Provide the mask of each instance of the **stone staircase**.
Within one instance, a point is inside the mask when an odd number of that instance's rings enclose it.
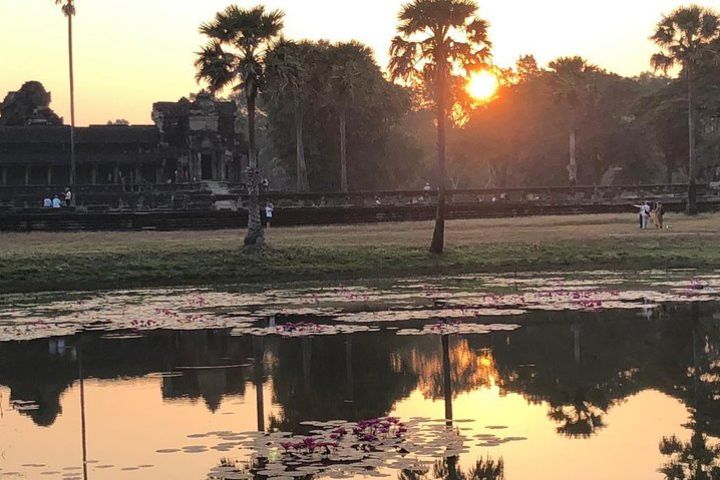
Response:
[[[211,192],[213,196],[226,196],[231,193],[227,183],[216,181],[205,181],[204,184]],[[237,201],[224,199],[214,201],[214,209],[222,211],[238,211]]]

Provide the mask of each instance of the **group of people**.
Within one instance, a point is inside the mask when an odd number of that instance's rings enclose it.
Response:
[[[55,195],[51,198],[49,194],[44,198],[43,203],[43,208],[49,208],[58,209],[71,206],[72,202],[72,193],[70,189],[66,188],[64,192]]]
[[[642,204],[634,206],[639,209],[639,225],[641,229],[645,229],[650,228],[651,222],[655,229],[660,229],[664,228],[664,218],[665,210],[663,204],[660,202],[645,202]]]

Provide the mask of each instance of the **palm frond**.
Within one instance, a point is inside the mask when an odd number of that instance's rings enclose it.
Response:
[[[55,0],[55,5],[61,5],[61,10],[64,15],[68,17],[76,15],[76,9],[75,5],[74,0]]]

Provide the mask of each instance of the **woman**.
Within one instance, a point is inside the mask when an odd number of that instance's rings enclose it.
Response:
[[[654,212],[655,214],[656,228],[661,229],[665,228],[664,227],[664,214],[665,212],[663,204],[661,202],[657,202]]]

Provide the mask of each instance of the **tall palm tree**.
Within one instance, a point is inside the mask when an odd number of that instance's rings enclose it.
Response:
[[[549,67],[551,71],[554,89],[553,93],[558,101],[564,106],[567,112],[567,122],[569,126],[569,162],[567,168],[569,181],[571,185],[577,184],[577,138],[578,120],[583,104],[586,104],[591,95],[592,89],[591,75],[600,70],[581,57],[575,56],[573,57],[561,57],[549,63]]]
[[[75,139],[75,109],[74,86],[73,38],[72,20],[76,13],[74,0],[55,0],[55,5],[61,5],[61,9],[68,22],[68,40],[69,62],[70,103],[71,114],[70,137],[70,155],[71,155],[69,184],[72,190],[71,203],[74,207],[76,200],[76,194],[75,190],[76,176]]]
[[[372,59],[372,51],[367,47],[357,42],[352,41],[345,43],[339,43],[331,47],[328,53],[329,71],[328,91],[327,92],[328,98],[338,117],[339,125],[340,149],[340,184],[342,193],[348,192],[347,143],[347,121],[348,113],[355,103],[358,97],[369,94],[373,87],[368,76],[370,72],[370,64],[375,63]]]
[[[696,189],[696,113],[695,86],[698,65],[710,57],[717,58],[720,54],[712,45],[720,41],[720,17],[716,11],[696,5],[678,8],[668,15],[664,16],[657,26],[656,31],[651,38],[660,48],[660,52],[653,55],[650,61],[653,67],[666,73],[676,66],[682,67],[687,85],[689,140],[689,161],[688,170],[689,176],[687,214],[692,215],[697,214]]]
[[[289,40],[281,40],[268,54],[266,60],[267,92],[270,102],[280,106],[287,105],[291,106],[295,124],[296,142],[297,192],[309,192],[309,184],[304,142],[303,138],[304,112],[307,103],[313,100],[315,92],[311,84],[311,72],[309,67],[315,59],[313,57],[314,50],[318,48],[306,42],[297,43]]]
[[[390,52],[391,57],[389,68],[393,80],[401,80],[419,87],[436,110],[438,163],[438,200],[434,233],[430,249],[432,253],[441,254],[444,249],[446,169],[446,126],[449,114],[458,103],[458,97],[464,89],[460,85],[469,72],[485,67],[490,57],[491,44],[488,37],[489,22],[477,16],[477,4],[472,0],[415,0],[403,6],[399,15],[398,34],[392,41]]]
[[[235,5],[231,5],[221,12],[217,13],[214,20],[201,25],[200,32],[209,38],[209,42],[198,54],[196,65],[198,70],[196,77],[198,81],[206,81],[212,92],[217,92],[229,87],[241,92],[245,97],[248,119],[248,151],[249,165],[247,177],[248,201],[248,230],[244,242],[246,246],[261,246],[264,240],[259,201],[260,185],[260,175],[257,154],[255,117],[257,97],[264,84],[266,54],[282,31],[284,13],[278,10],[266,12],[264,6],[258,6],[248,9],[242,9]]]

